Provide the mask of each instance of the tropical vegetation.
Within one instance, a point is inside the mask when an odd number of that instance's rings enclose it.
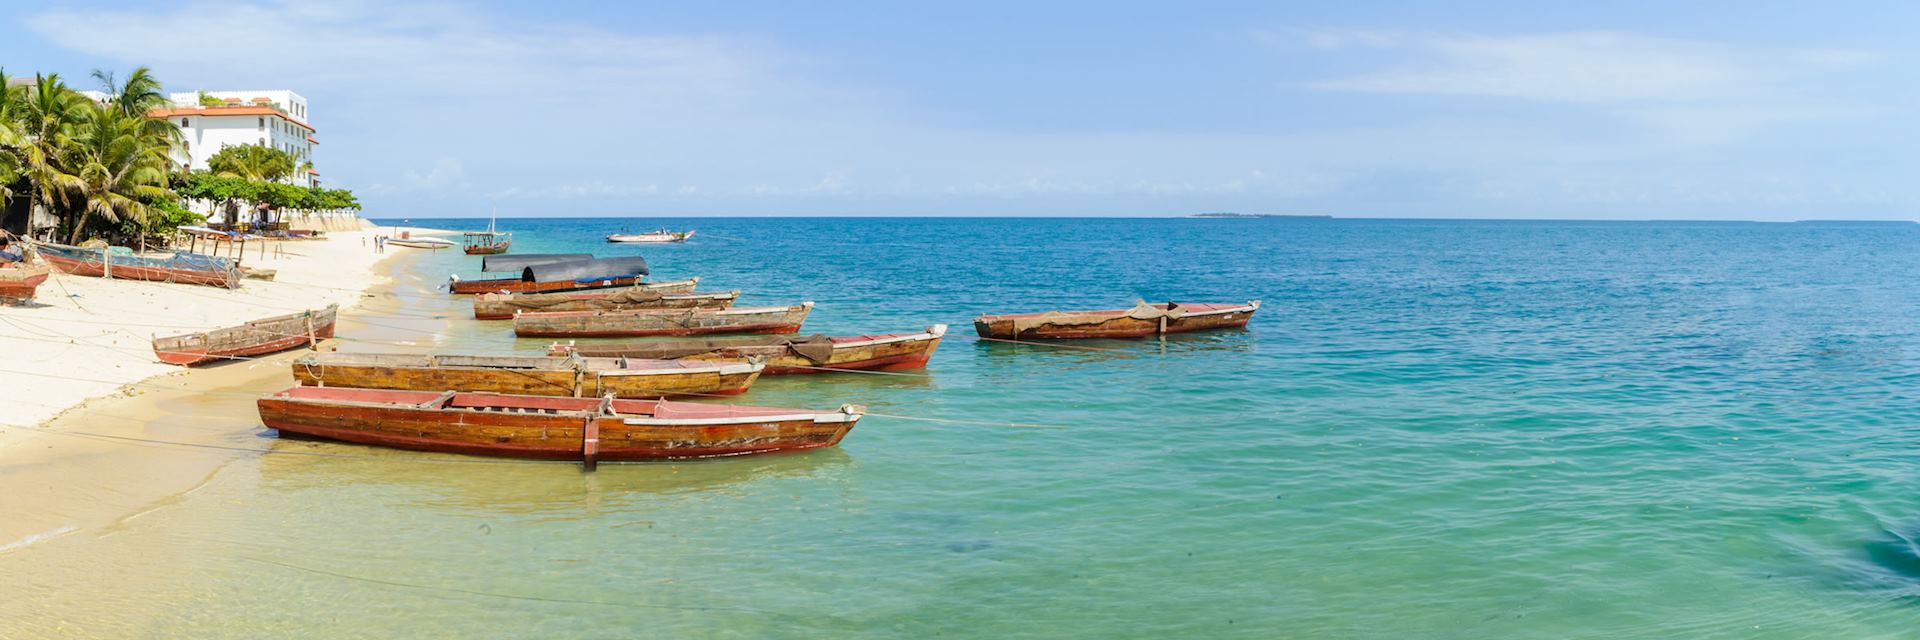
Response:
[[[189,172],[173,160],[171,150],[181,144],[181,132],[170,119],[148,117],[152,111],[170,106],[158,80],[143,66],[121,80],[98,70],[93,75],[106,97],[97,101],[70,88],[58,74],[37,74],[31,82],[16,87],[0,69],[0,205],[0,221],[20,203],[26,212],[42,209],[59,221],[55,232],[71,243],[91,235],[123,240],[140,236],[159,236],[203,218],[187,209],[186,201],[214,203],[231,220],[240,219],[241,207],[267,212],[353,210],[361,208],[350,191],[301,187],[281,182],[299,169],[291,156],[271,147],[252,145],[225,147],[208,160],[210,170]]]

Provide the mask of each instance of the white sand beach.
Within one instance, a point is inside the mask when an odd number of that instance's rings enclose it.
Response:
[[[39,290],[33,306],[0,307],[0,372],[9,382],[0,386],[0,425],[36,425],[86,400],[130,390],[125,386],[151,377],[177,373],[184,369],[157,361],[150,347],[152,337],[195,332],[239,324],[248,320],[339,304],[345,310],[361,302],[369,289],[383,278],[374,270],[377,262],[410,250],[389,248],[383,255],[375,252],[373,237],[394,231],[390,226],[374,231],[334,231],[321,240],[269,243],[262,258],[259,243],[248,243],[242,266],[277,270],[274,280],[245,279],[239,289],[75,276],[56,272]],[[0,430],[0,452],[24,432]],[[428,229],[404,229],[420,235],[445,233]]]

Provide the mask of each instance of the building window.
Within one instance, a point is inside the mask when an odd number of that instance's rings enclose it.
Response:
[[[266,122],[264,117],[258,119],[258,128],[261,130],[265,130]]]
[[[189,120],[190,119],[184,118],[181,121],[180,125],[182,128],[186,128],[190,127]]]

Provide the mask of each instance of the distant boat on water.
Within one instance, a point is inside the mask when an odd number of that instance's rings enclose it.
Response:
[[[689,239],[695,234],[696,230],[690,230],[682,232],[675,232],[662,229],[651,233],[635,234],[611,234],[606,237],[608,242],[617,243],[671,243],[684,242]]]
[[[437,238],[389,238],[385,243],[406,247],[428,249],[440,249],[455,246],[455,242]]]
[[[491,213],[487,230],[483,232],[465,232],[463,252],[469,255],[494,255],[506,253],[511,245],[512,239],[510,232],[497,232],[496,227],[497,215]]]

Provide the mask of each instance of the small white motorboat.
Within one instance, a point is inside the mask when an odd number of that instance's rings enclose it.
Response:
[[[608,242],[617,243],[668,243],[683,242],[695,235],[695,229],[682,232],[675,232],[662,229],[651,233],[635,234],[611,234],[606,237]]]

